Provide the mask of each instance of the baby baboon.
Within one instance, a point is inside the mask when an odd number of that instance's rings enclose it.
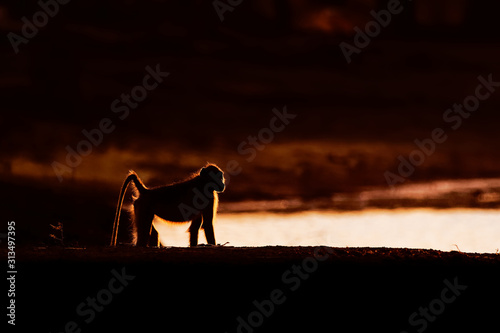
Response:
[[[209,164],[190,178],[174,184],[152,188],[147,188],[134,171],[130,171],[121,189],[114,222],[110,246],[116,246],[120,214],[126,189],[129,183],[133,182],[135,186],[134,201],[132,210],[133,244],[140,246],[159,246],[158,234],[153,225],[153,220],[155,215],[170,222],[192,222],[189,228],[190,236],[190,246],[196,246],[198,242],[198,233],[200,226],[204,229],[207,243],[216,245],[213,227],[213,221],[217,212],[218,202],[218,192],[223,192],[225,188],[225,182],[222,170],[215,165]]]

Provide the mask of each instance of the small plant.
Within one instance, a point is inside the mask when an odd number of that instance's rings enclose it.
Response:
[[[64,245],[64,239],[63,228],[63,224],[60,222],[58,222],[57,226],[50,224],[50,225],[53,230],[55,230],[54,234],[50,234],[50,237],[60,242],[63,247]],[[57,231],[59,231],[59,237],[56,236]]]

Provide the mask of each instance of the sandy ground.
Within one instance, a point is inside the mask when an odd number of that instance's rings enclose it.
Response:
[[[73,249],[24,247],[17,250],[16,311],[17,329],[57,332],[67,332],[134,331],[154,331],[257,332],[374,331],[397,332],[444,332],[481,331],[496,323],[500,307],[496,301],[500,295],[500,255],[473,254],[427,250],[378,248],[278,247],[243,248],[223,247],[140,249],[130,247]]]

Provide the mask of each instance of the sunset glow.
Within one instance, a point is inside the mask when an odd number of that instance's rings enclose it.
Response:
[[[368,210],[361,212],[338,213],[332,212],[307,212],[288,214],[254,213],[220,214],[216,223],[216,238],[219,243],[229,242],[228,246],[270,246],[274,245],[291,246],[310,246],[325,245],[339,247],[396,247],[433,249],[447,251],[453,251],[495,253],[500,247],[499,237],[500,233],[500,224],[498,218],[500,211],[496,210],[451,209],[447,210],[421,209],[399,209],[397,210]],[[186,246],[188,242],[187,227],[156,222],[162,242],[166,246]],[[202,231],[199,237],[200,243],[206,243]]]

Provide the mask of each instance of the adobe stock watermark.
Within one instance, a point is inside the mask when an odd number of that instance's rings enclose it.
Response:
[[[263,151],[267,144],[271,143],[275,138],[276,133],[282,132],[291,121],[298,116],[288,112],[286,104],[280,112],[277,108],[272,108],[273,117],[271,117],[268,126],[260,129],[256,135],[250,135],[238,145],[237,152],[242,156],[248,156],[244,159],[250,163],[255,159],[259,151]],[[217,188],[218,181],[216,175],[210,175],[215,181],[207,184],[202,192],[194,188],[195,193],[191,207],[182,202],[178,207],[182,215],[186,220],[190,217],[197,214],[206,207],[210,202],[209,198],[213,197],[211,189]],[[240,163],[235,160],[229,160],[223,170],[226,184],[230,183],[231,176],[236,176],[240,174],[243,169]]]
[[[225,18],[224,17],[224,13],[228,11],[233,12],[235,8],[236,7],[240,5],[243,1],[244,0],[213,0],[212,4],[221,22],[223,22]]]
[[[51,165],[59,181],[63,182],[63,175],[67,173],[72,173],[74,168],[78,167],[82,162],[84,157],[90,155],[95,147],[99,146],[103,142],[104,134],[110,134],[115,130],[116,126],[110,118],[105,117],[100,120],[98,126],[90,130],[82,129],[82,133],[85,138],[79,141],[74,148],[68,145],[65,148],[67,152],[64,164],[54,160]],[[147,73],[144,77],[141,84],[132,88],[129,94],[123,93],[116,99],[110,105],[111,112],[118,115],[119,120],[125,120],[129,115],[131,110],[136,109],[140,103],[147,98],[149,93],[158,87],[170,73],[161,71],[158,63],[154,69],[148,65],[145,69]]]
[[[54,18],[60,11],[60,5],[67,5],[71,0],[40,0],[38,3],[40,10],[34,13],[31,22],[25,15],[21,19],[23,25],[21,29],[21,36],[13,32],[8,32],[7,37],[15,53],[19,53],[19,46],[22,44],[26,44],[38,34],[39,30],[45,27],[48,23],[50,18]]]
[[[417,148],[410,152],[407,158],[401,155],[397,157],[399,164],[397,170],[397,174],[390,171],[385,171],[384,176],[387,183],[390,187],[394,187],[396,184],[405,182],[407,178],[413,174],[416,168],[424,163],[426,159],[434,153],[438,144],[444,143],[449,138],[444,128],[436,127],[430,132],[430,136],[421,140],[415,138],[414,142]],[[452,108],[446,109],[442,116],[445,123],[450,124],[450,128],[455,131],[460,128],[464,120],[469,118],[479,107],[481,102],[487,100],[500,84],[500,81],[493,81],[492,74],[489,74],[486,79],[482,76],[478,76],[479,85],[478,83],[473,94],[466,97],[461,104],[454,103]]]
[[[341,42],[339,46],[348,64],[351,63],[353,54],[358,54],[370,44],[372,38],[376,38],[380,34],[382,29],[388,26],[391,22],[393,16],[401,13],[404,9],[399,0],[390,0],[387,5],[387,9],[383,9],[377,12],[373,11],[375,10],[370,11],[370,15],[375,19],[366,23],[363,31],[358,26],[354,27],[355,34],[353,42],[354,46],[346,42]],[[413,0],[406,0],[409,2]]]
[[[7,234],[3,234],[7,239],[7,272],[6,270],[9,288],[7,292],[8,301],[7,314],[6,314],[8,318],[7,323],[14,326],[16,325],[16,280],[17,276],[16,253],[16,221],[7,221]]]
[[[427,307],[419,307],[418,312],[413,312],[408,319],[409,324],[419,333],[423,332],[427,329],[428,325],[436,320],[438,316],[442,314],[445,310],[446,306],[454,302],[461,293],[463,291],[467,289],[466,285],[459,284],[458,277],[455,277],[452,284],[447,278],[443,282],[445,286],[441,291],[440,296],[430,301]],[[401,331],[401,333],[410,333],[407,331]]]
[[[299,265],[294,264],[291,268],[282,273],[281,280],[284,285],[283,287],[274,289],[270,292],[268,298],[260,301],[255,299],[252,303],[255,310],[252,311],[245,316],[238,316],[236,319],[237,324],[236,333],[253,333],[256,329],[264,324],[266,318],[271,317],[278,306],[284,304],[287,299],[286,293],[294,292],[299,289],[303,282],[310,278],[311,275],[317,271],[320,262],[326,261],[333,252],[331,248],[323,246],[319,246],[314,249],[313,256],[305,257]]]
[[[125,267],[123,267],[120,272],[114,269],[111,270],[112,277],[109,281],[106,287],[96,293],[95,297],[87,297],[84,301],[77,305],[75,310],[77,315],[82,319],[85,324],[89,324],[96,318],[97,314],[101,312],[113,301],[113,297],[120,293],[128,286],[130,281],[134,280],[136,276],[128,275],[125,271]],[[75,321],[69,321],[64,325],[64,329],[60,333],[81,333],[82,329],[81,327],[83,323],[79,323]]]

